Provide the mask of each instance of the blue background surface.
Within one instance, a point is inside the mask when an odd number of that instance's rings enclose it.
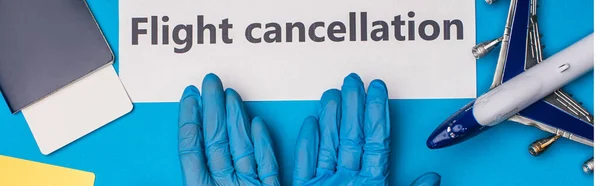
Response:
[[[433,100],[392,100],[390,106],[392,121],[392,151],[390,185],[407,185],[420,174],[429,171],[441,173],[443,186],[494,185],[593,185],[593,177],[582,173],[580,164],[593,155],[593,148],[562,139],[540,157],[534,158],[529,155],[526,148],[533,140],[549,135],[534,128],[506,122],[465,143],[441,150],[428,150],[425,144],[426,138],[439,123],[471,99]],[[131,113],[48,156],[40,153],[22,114],[12,115],[5,102],[0,101],[0,154],[94,172],[97,186],[125,186],[181,185],[182,181],[177,152],[177,103],[137,104]],[[289,185],[292,171],[294,143],[302,121],[307,115],[316,115],[319,106],[317,101],[283,101],[279,102],[247,102],[246,106],[250,114],[263,117],[271,131],[280,165],[280,177],[285,185]],[[593,0],[568,1],[556,0],[540,0],[539,25],[543,35],[542,42],[547,46],[543,52],[546,57],[555,53],[588,34],[593,32]],[[477,42],[499,37],[502,33],[508,8],[508,0],[502,0],[493,5],[486,5],[483,0],[476,0],[477,20]],[[88,0],[95,15],[118,59],[118,0]],[[567,91],[574,94],[575,99],[584,102],[584,107],[593,112],[593,74],[589,73],[566,87]],[[477,62],[477,83],[478,95],[484,93],[490,86],[498,54],[497,49],[489,56]]]

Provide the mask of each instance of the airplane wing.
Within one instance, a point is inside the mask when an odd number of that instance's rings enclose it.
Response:
[[[533,104],[520,112],[509,120],[527,125],[534,126],[542,130],[555,134],[559,134],[564,137],[587,145],[593,146],[593,116],[571,97],[562,90],[559,89],[554,92],[543,99]],[[501,50],[501,56],[504,51],[506,57],[499,60],[492,88],[514,77],[542,61],[542,45],[541,45],[536,12],[537,6],[537,0],[517,0],[514,11],[515,11],[508,40],[503,40],[503,44]]]

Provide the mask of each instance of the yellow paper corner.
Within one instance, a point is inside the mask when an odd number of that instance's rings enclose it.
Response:
[[[0,155],[0,185],[5,186],[94,186],[95,175],[94,173],[73,169],[47,164],[26,160]]]

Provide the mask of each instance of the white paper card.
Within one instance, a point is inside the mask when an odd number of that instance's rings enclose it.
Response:
[[[202,0],[129,0],[119,1],[120,25],[119,31],[120,65],[120,76],[133,102],[177,102],[184,88],[191,84],[199,86],[205,74],[212,72],[221,77],[226,87],[235,88],[247,100],[318,100],[324,90],[341,86],[343,78],[352,71],[358,73],[366,83],[374,79],[383,79],[388,85],[391,99],[452,98],[471,98],[476,96],[476,77],[475,60],[471,54],[471,48],[475,43],[475,1],[434,1],[388,0],[369,1],[355,0],[330,0],[324,1],[310,0],[296,1],[256,0],[252,1],[234,0],[208,1]]]
[[[47,155],[122,116],[130,112],[134,108],[112,65],[107,65],[60,89],[56,92],[46,97],[23,109],[22,112],[32,132],[36,142],[42,154]]]

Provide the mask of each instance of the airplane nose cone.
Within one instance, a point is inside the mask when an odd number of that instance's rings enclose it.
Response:
[[[431,149],[437,149],[453,145],[457,143],[459,143],[460,139],[458,139],[451,137],[452,131],[447,130],[451,128],[447,122],[445,122],[439,126],[432,132],[427,141],[427,147]]]
[[[477,122],[473,115],[472,108],[472,103],[460,110],[450,117],[434,130],[429,137],[426,144],[428,148],[433,149],[437,149],[446,147],[454,145],[464,141],[476,135],[486,128]]]

